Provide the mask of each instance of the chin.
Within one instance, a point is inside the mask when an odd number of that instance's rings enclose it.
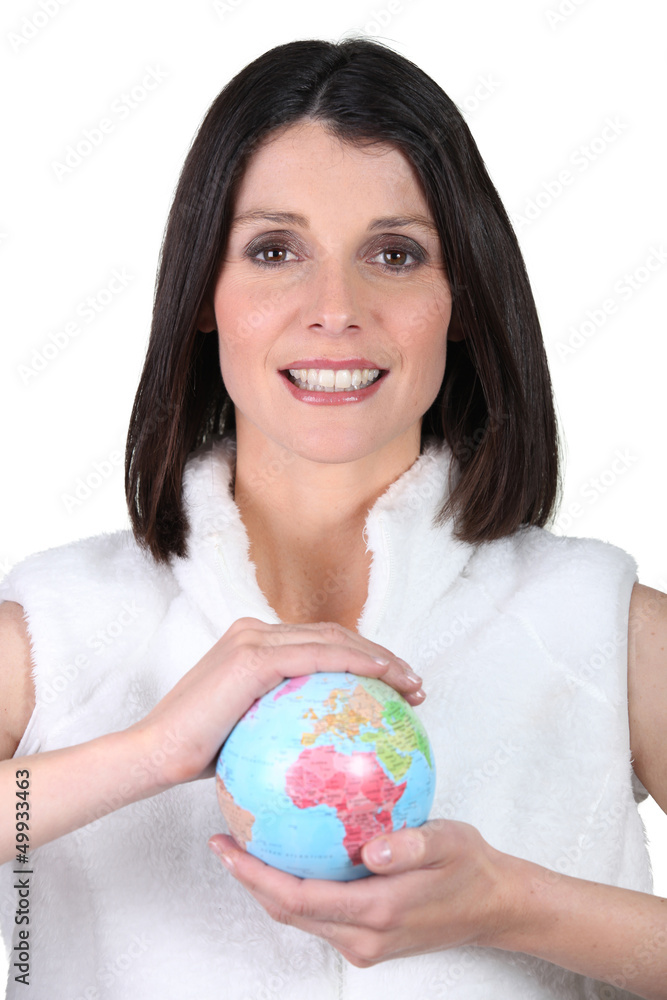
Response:
[[[366,427],[358,429],[332,429],[327,432],[311,430],[302,434],[295,440],[285,445],[303,459],[324,464],[344,464],[361,460],[379,452],[394,440],[385,434],[374,434]]]

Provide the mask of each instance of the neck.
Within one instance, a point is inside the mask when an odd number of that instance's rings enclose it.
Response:
[[[368,512],[379,496],[417,460],[420,451],[419,428],[382,449],[346,463],[326,463],[310,460],[274,443],[253,429],[237,422],[237,449],[235,483],[235,498],[250,541],[250,557],[256,568],[258,583],[273,608],[285,622],[334,620],[354,629],[366,599],[370,558],[362,534]]]

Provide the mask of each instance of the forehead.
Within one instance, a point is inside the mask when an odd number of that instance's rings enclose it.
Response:
[[[238,214],[266,198],[306,201],[315,197],[341,209],[351,201],[376,208],[382,205],[393,210],[400,204],[404,209],[418,210],[429,216],[419,177],[414,167],[401,151],[389,143],[352,143],[344,141],[333,135],[321,123],[308,121],[294,124],[271,135],[251,156],[237,191],[236,210]]]

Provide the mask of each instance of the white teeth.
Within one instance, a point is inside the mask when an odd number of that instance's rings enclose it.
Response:
[[[317,391],[342,391],[352,388],[364,387],[374,382],[380,375],[380,369],[357,369],[353,370],[343,369],[339,370],[325,369],[289,369],[290,379],[301,389],[313,389]]]

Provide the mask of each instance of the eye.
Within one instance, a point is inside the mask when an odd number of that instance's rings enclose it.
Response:
[[[263,239],[252,241],[243,253],[255,264],[261,267],[274,268],[286,263],[292,263],[287,258],[287,254],[291,253],[294,257],[298,257],[298,250],[289,244],[287,239],[274,233]]]
[[[383,256],[392,258],[391,264],[396,265],[406,265],[406,261],[402,259],[413,255],[407,250],[398,248],[394,249],[387,249],[380,252]],[[381,263],[387,263],[386,260]]]
[[[370,259],[383,258],[377,265],[386,272],[405,273],[422,264],[425,260],[425,256],[418,246],[411,243],[409,247],[398,245],[385,246]],[[412,263],[408,262],[406,258],[412,258]]]
[[[258,264],[268,264],[283,263],[287,261],[285,255],[292,252],[288,248],[278,245],[267,245],[260,248],[257,253],[253,258]],[[266,259],[257,259],[261,253],[271,255]]]

